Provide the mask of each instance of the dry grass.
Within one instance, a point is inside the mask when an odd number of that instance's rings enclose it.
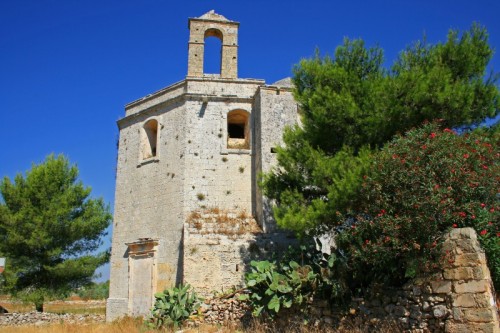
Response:
[[[395,333],[400,331],[395,325],[389,324],[382,325],[377,329],[363,327],[356,323],[353,323],[336,330],[326,327],[319,327],[294,324],[290,324],[283,327],[275,327],[264,324],[260,322],[254,322],[247,327],[243,327],[240,325],[227,325],[223,326],[209,325],[205,324],[194,328],[183,328],[182,333],[271,333],[269,332],[277,333],[281,332],[292,333],[374,333]],[[169,329],[161,330],[151,330],[146,328],[143,324],[142,320],[137,318],[125,318],[111,323],[92,323],[83,325],[62,323],[43,326],[1,327],[0,332],[13,333],[119,333],[124,332],[131,333],[176,332],[176,330]]]
[[[127,318],[122,319],[122,320],[111,323],[101,323],[77,324],[69,324],[63,323],[39,326],[28,326],[6,327],[1,327],[0,332],[4,333],[85,333],[119,333],[123,332],[138,333],[154,332],[145,329],[141,319]]]
[[[84,314],[105,314],[106,310],[105,305],[105,301],[90,302],[84,301],[56,301],[50,302],[44,304],[44,312],[57,313]],[[7,311],[11,312],[28,312],[36,310],[33,304],[12,301],[5,299],[0,300],[0,306],[4,307]]]

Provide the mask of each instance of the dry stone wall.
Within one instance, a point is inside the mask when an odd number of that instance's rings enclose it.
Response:
[[[402,288],[390,288],[375,286],[366,292],[366,297],[353,299],[350,312],[346,317],[345,312],[330,306],[326,300],[314,300],[310,305],[309,321],[317,325],[340,326],[345,322],[363,322],[365,327],[374,331],[379,327],[391,322],[398,326],[401,332],[423,333],[438,332],[454,333],[463,332],[487,332],[496,333],[500,332],[497,309],[491,280],[484,253],[479,244],[474,230],[470,228],[452,229],[442,247],[446,255],[442,270],[432,276],[416,279]],[[204,322],[220,324],[230,321],[240,321],[249,316],[249,308],[238,300],[236,292],[232,297],[213,297],[206,300],[200,311],[202,316],[197,317],[195,323]],[[228,251],[219,251],[226,254],[217,254],[216,249],[226,241],[220,239],[214,243],[205,238],[205,247],[200,254],[206,258],[218,255],[227,255]],[[300,319],[294,311],[279,315],[278,320],[285,322]],[[205,275],[209,275],[214,266],[214,260],[209,260],[203,264]],[[204,232],[195,228],[194,234],[200,235]],[[240,256],[234,256],[243,264],[245,260]],[[193,256],[193,264],[201,258]],[[236,247],[242,244],[233,243]]]
[[[444,332],[449,333],[464,332],[500,332],[498,316],[493,287],[484,252],[479,245],[476,232],[471,228],[454,229],[448,234],[443,246],[445,257],[442,271],[430,277],[423,279],[418,279],[400,289],[374,288],[368,292],[368,296],[364,299],[356,299],[352,307],[352,313],[363,318],[369,324],[376,324],[382,320],[392,319],[396,321],[405,332],[423,333],[428,332]]]
[[[42,312],[37,312],[18,313],[12,313],[0,314],[0,327],[11,326],[21,326],[32,325],[37,326],[60,323],[77,324],[82,325],[105,321],[105,316],[100,314],[61,314]]]

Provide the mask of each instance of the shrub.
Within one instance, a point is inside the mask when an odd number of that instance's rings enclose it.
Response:
[[[190,291],[191,287],[189,284],[183,286],[182,284],[177,287],[167,289],[162,292],[155,294],[155,302],[151,311],[151,315],[147,322],[148,326],[158,329],[166,327],[178,327],[193,313],[199,308],[201,299],[196,294],[194,291]]]
[[[259,316],[263,313],[272,318],[284,308],[290,308],[294,306],[301,311],[307,312],[310,301],[319,296],[319,298],[334,301],[338,304],[345,304],[345,297],[348,293],[345,285],[340,283],[343,270],[341,268],[340,261],[335,254],[329,255],[317,250],[316,244],[305,245],[295,248],[290,247],[288,251],[277,261],[251,261],[251,272],[244,275],[248,294],[241,295],[240,299],[249,301],[255,317]],[[322,244],[317,240],[320,248]]]
[[[81,287],[77,290],[77,294],[80,298],[88,300],[89,299],[95,300],[100,299],[107,299],[109,296],[109,279],[108,281],[99,283],[91,283],[90,285]]]
[[[253,310],[252,314],[256,317],[265,312],[271,319],[283,308],[291,308],[293,304],[300,305],[311,295],[316,283],[317,276],[309,265],[301,266],[296,261],[291,261],[286,265],[277,266],[276,263],[268,261],[251,261],[251,272],[245,275],[245,281],[250,294],[245,294],[240,296],[240,300],[249,300]]]
[[[365,177],[357,205],[359,210],[342,215],[344,223],[337,239],[338,248],[345,253],[352,271],[353,284],[367,284],[372,281],[401,283],[421,272],[427,272],[437,267],[440,240],[445,232],[454,227],[473,227],[477,232],[482,245],[485,250],[496,289],[500,289],[500,242],[498,210],[498,194],[500,174],[499,155],[499,134],[480,131],[457,136],[451,129],[441,130],[437,124],[431,123],[398,137],[384,147],[375,158],[371,172]]]

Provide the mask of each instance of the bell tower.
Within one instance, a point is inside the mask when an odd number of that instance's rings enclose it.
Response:
[[[212,10],[197,18],[190,18],[188,22],[190,33],[188,48],[188,77],[203,77],[204,59],[204,51],[205,39],[208,37],[216,37],[221,41],[220,74],[220,78],[233,79],[237,79],[237,67],[238,61],[237,57],[238,47],[238,34],[239,22],[231,21]]]

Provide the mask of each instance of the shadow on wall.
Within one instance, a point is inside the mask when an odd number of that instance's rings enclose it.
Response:
[[[276,232],[274,233],[266,233],[256,234],[254,240],[250,241],[247,246],[241,245],[239,249],[240,255],[243,260],[244,265],[243,270],[245,274],[251,271],[250,261],[270,260],[269,261],[282,257],[288,250],[290,246],[298,246],[298,240],[292,233]]]
[[[178,285],[182,283],[183,283],[184,262],[184,227],[181,231],[181,238],[178,245],[178,256],[177,265],[176,280],[175,284]]]

